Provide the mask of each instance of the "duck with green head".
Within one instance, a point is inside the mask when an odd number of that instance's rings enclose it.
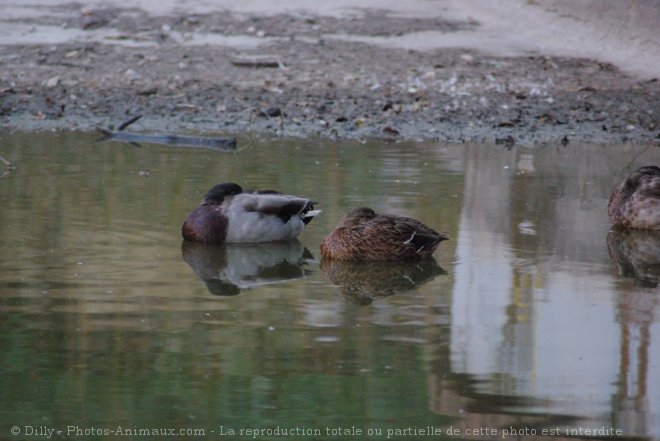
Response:
[[[233,183],[223,183],[215,186],[207,192],[199,206],[188,216],[182,227],[183,238],[190,241],[208,243],[254,243],[291,240],[297,237],[320,210],[314,210],[314,202],[308,198],[282,194],[273,190],[244,190],[240,185]]]

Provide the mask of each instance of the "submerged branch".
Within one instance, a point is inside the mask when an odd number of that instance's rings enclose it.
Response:
[[[7,167],[5,171],[1,173],[0,174],[0,178],[4,177],[10,173],[16,168],[14,164],[4,158],[5,157],[0,156],[0,162],[4,163]]]
[[[213,137],[191,136],[169,135],[153,135],[124,132],[123,130],[140,119],[143,115],[138,115],[125,122],[119,126],[117,132],[99,127],[95,129],[103,135],[102,141],[106,141],[111,140],[127,142],[140,147],[139,142],[178,146],[182,147],[201,148],[223,151],[232,151],[236,150],[237,144],[236,138],[232,137]]]

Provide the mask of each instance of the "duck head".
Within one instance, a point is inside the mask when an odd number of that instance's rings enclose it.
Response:
[[[357,225],[363,222],[374,218],[376,214],[373,209],[366,207],[358,207],[350,210],[344,216],[340,221],[338,227],[349,227]]]
[[[204,197],[203,203],[215,205],[220,205],[224,202],[225,198],[237,195],[243,192],[242,186],[234,183],[222,183],[216,185],[207,192]]]
[[[621,190],[627,195],[629,195],[638,189],[642,180],[646,176],[660,176],[660,168],[656,166],[642,166],[636,170],[627,178],[622,182],[622,186]]]

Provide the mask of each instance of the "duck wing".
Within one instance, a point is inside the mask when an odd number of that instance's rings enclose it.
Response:
[[[350,228],[352,239],[356,247],[364,250],[371,260],[394,260],[404,258],[415,258],[421,256],[431,255],[441,241],[449,239],[446,233],[439,233],[415,219],[397,216],[385,215],[378,215],[373,218]]]
[[[313,207],[314,202],[307,198],[281,194],[273,192],[257,192],[250,194],[242,194],[235,197],[233,202],[247,212],[258,212],[265,215],[276,216],[282,219],[283,222],[288,222],[291,217],[296,216],[301,216],[305,219],[309,219],[318,213]]]
[[[399,240],[402,240],[404,244],[409,244],[414,245],[415,249],[419,252],[423,250],[434,250],[441,241],[449,239],[446,233],[440,233],[416,220],[411,218],[401,217],[393,217],[391,221],[397,226],[395,230]]]

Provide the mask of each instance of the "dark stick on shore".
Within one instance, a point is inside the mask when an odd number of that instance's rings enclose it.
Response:
[[[134,117],[123,123],[118,127],[117,131],[123,131],[123,130],[137,121],[142,118],[142,115],[138,115]]]
[[[103,135],[102,141],[106,141],[111,140],[127,142],[140,147],[139,142],[179,146],[181,147],[202,148],[221,151],[232,151],[236,150],[237,144],[236,138],[232,137],[212,137],[190,136],[168,135],[150,135],[125,132],[123,130],[140,119],[143,115],[138,115],[121,124],[116,131],[109,130],[99,127],[95,129]]]
[[[266,55],[239,55],[231,58],[231,63],[236,66],[246,67],[267,68],[285,68],[281,61],[277,58],[272,56]]]

